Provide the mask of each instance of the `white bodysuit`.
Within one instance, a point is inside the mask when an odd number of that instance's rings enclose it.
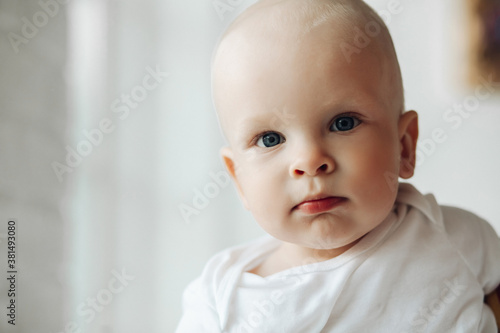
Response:
[[[389,332],[393,333],[416,332],[496,332],[496,325],[492,312],[483,302],[484,295],[494,290],[500,283],[500,240],[494,230],[488,223],[469,212],[457,208],[439,206],[432,195],[424,196],[409,184],[400,184],[398,195],[393,212],[377,227],[346,252],[330,260],[306,264],[265,277],[247,273],[280,245],[279,241],[267,236],[244,245],[228,249],[214,256],[207,264],[201,276],[190,284],[185,292],[183,301],[184,313],[176,333],[235,332],[309,333],[322,332]]]

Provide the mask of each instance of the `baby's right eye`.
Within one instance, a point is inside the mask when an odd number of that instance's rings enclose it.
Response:
[[[259,138],[257,142],[257,146],[262,147],[266,147],[268,148],[273,147],[284,142],[285,140],[281,135],[275,132],[268,132],[263,135]]]

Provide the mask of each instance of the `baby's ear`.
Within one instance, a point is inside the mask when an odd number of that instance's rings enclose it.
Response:
[[[416,162],[416,148],[418,136],[418,114],[414,111],[407,111],[400,116],[398,125],[400,146],[401,147],[400,156],[400,167],[399,176],[404,179],[410,178],[413,176]]]
[[[245,208],[248,210],[247,202],[239,182],[237,175],[237,165],[235,161],[234,154],[230,147],[223,147],[220,151],[220,153],[227,170],[229,173],[235,184],[240,197]]]
[[[221,156],[226,167],[230,175],[233,180],[235,179],[235,165],[232,150],[228,147],[223,147],[220,151]]]

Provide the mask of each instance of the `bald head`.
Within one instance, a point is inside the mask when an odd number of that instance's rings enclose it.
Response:
[[[236,103],[243,107],[248,101],[233,90],[237,88],[250,89],[246,82],[265,82],[276,77],[265,77],[268,72],[278,66],[283,67],[283,77],[273,86],[277,89],[291,89],[294,76],[292,71],[302,71],[300,64],[313,63],[328,72],[332,65],[367,67],[374,65],[378,67],[380,77],[391,102],[388,106],[396,116],[404,110],[403,88],[400,70],[392,40],[385,24],[371,8],[361,0],[261,0],[249,8],[241,15],[234,20],[222,36],[215,52],[212,65],[213,93],[214,101],[222,128],[227,135],[226,128],[232,124],[230,113]]]
[[[299,35],[304,35],[317,27],[329,22],[335,22],[339,25],[335,28],[343,30],[344,33],[352,33],[353,26],[361,26],[368,22],[375,20],[384,27],[383,22],[373,10],[362,1],[356,0],[261,0],[250,7],[234,20],[222,36],[222,41],[227,36],[239,30],[250,32],[251,30],[257,34],[267,31],[275,31],[283,33]]]

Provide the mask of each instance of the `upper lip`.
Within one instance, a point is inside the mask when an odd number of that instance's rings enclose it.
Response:
[[[319,200],[324,199],[330,197],[334,197],[331,195],[325,194],[319,193],[321,194],[307,196],[301,203],[303,202]]]

